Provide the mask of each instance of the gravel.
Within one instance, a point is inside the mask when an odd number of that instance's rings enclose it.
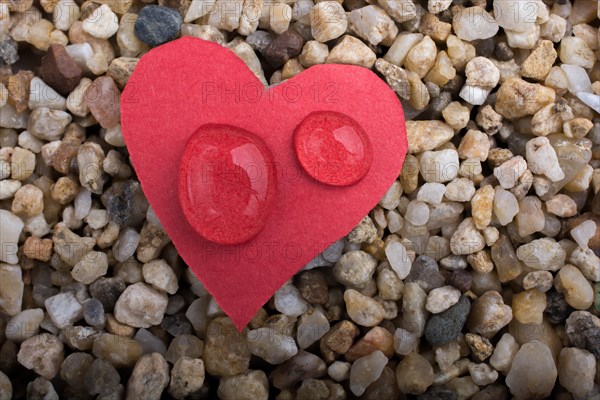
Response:
[[[593,1],[538,2],[534,8],[518,0],[473,1],[448,0],[355,2],[298,0],[291,2],[200,0],[135,4],[128,0],[92,2],[19,0],[0,5],[0,347],[0,398],[104,398],[339,399],[393,399],[408,395],[423,399],[594,397],[600,382],[596,364],[600,357],[600,145],[600,75],[598,71],[598,7]],[[338,62],[373,69],[398,96],[407,118],[408,153],[402,172],[373,210],[348,233],[282,286],[240,333],[179,256],[146,199],[131,164],[121,130],[120,95],[141,56],[152,48],[188,34],[231,48],[266,86],[275,85],[313,66]]]

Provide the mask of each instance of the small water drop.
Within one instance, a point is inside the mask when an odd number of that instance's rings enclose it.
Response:
[[[360,125],[355,121],[342,113],[326,111],[327,112],[314,112],[308,115],[296,128],[294,136],[294,144],[297,157],[304,170],[312,177],[320,182],[335,186],[345,186],[354,184],[361,180],[370,169],[372,162],[372,148],[368,136]]]
[[[192,135],[187,144],[180,164],[179,177],[179,200],[185,216],[196,231],[207,240],[221,244],[238,244],[246,242],[256,236],[264,227],[274,204],[276,193],[276,179],[273,156],[264,141],[257,136],[241,128],[225,125],[208,124],[201,127]]]

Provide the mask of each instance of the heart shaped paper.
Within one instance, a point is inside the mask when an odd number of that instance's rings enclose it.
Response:
[[[308,262],[334,242],[347,234],[376,204],[400,173],[407,147],[403,113],[398,97],[384,82],[368,69],[346,65],[317,65],[268,90],[236,55],[220,45],[190,37],[185,37],[153,49],[141,58],[121,97],[123,134],[134,166],[146,196],[181,256],[239,329],[243,328],[276,290]],[[275,203],[263,229],[245,244],[221,245],[206,240],[196,232],[184,215],[178,197],[178,174],[180,162],[188,141],[198,128],[207,124],[226,124],[244,129],[261,138],[272,153],[277,176]],[[364,178],[352,185],[334,186],[321,183],[306,173],[298,161],[294,148],[294,130],[304,118],[315,111],[332,111],[348,115],[363,128],[373,146],[372,163]]]

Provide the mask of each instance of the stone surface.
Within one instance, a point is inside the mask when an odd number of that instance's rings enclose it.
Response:
[[[160,324],[163,318],[167,305],[168,299],[166,294],[147,285],[140,282],[127,287],[119,297],[115,305],[115,317],[120,322],[134,327],[143,328],[147,328],[151,326]]]
[[[462,295],[457,303],[441,313],[433,315],[427,322],[425,329],[425,336],[427,340],[431,345],[438,346],[443,345],[457,338],[467,320],[471,306],[469,299]]]
[[[34,336],[26,340],[22,343],[17,356],[18,362],[26,368],[32,370],[39,375],[47,379],[52,379],[58,374],[60,366],[64,358],[63,343],[57,337],[47,333]]]
[[[77,64],[69,55],[65,49],[65,46],[58,44],[51,44],[42,60],[40,71],[40,75],[44,82],[50,86],[62,95],[68,95],[79,83],[83,72]]]
[[[377,350],[370,354],[357,359],[353,364],[350,373],[350,389],[354,395],[359,396],[363,394],[368,386],[379,378],[384,368],[388,362],[388,358],[381,351]]]
[[[534,342],[524,344],[519,350],[514,359],[510,370],[506,378],[506,383],[513,395],[520,398],[540,399],[549,396],[554,386],[557,376],[557,369],[550,349],[543,343]]]
[[[396,371],[397,384],[401,392],[404,393],[416,395],[424,393],[428,387],[432,385],[434,381],[434,373],[431,364],[422,356],[415,352],[413,352],[406,356],[397,366]]]
[[[229,318],[225,317],[218,317],[211,321],[207,329],[204,353],[204,358],[206,371],[210,374],[220,376],[230,376],[245,372],[248,368],[251,354],[246,341],[246,333],[239,333]]]
[[[176,10],[166,7],[154,5],[148,5],[141,9],[135,22],[134,28],[135,34],[139,40],[153,47],[160,45],[176,38],[179,32],[180,27],[182,23],[182,17]]]

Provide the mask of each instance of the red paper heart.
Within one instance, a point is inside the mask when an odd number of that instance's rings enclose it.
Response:
[[[334,242],[345,235],[369,212],[399,175],[407,148],[403,111],[395,93],[379,78],[368,69],[345,65],[317,65],[267,91],[257,78],[235,54],[219,45],[188,36],[153,49],[141,58],[121,97],[123,134],[134,166],[147,198],[182,257],[239,329],[243,328],[278,288],[308,262]],[[235,245],[221,245],[208,241],[198,234],[184,215],[178,197],[178,171],[187,142],[198,128],[207,124],[224,124],[241,128],[261,138],[271,151],[275,166],[277,191],[274,204],[263,229],[248,242]],[[353,185],[337,186],[320,183],[303,169],[295,153],[294,134],[297,126],[310,114],[318,111],[330,111],[345,114],[360,125],[370,140],[372,151],[372,165],[364,177]]]

